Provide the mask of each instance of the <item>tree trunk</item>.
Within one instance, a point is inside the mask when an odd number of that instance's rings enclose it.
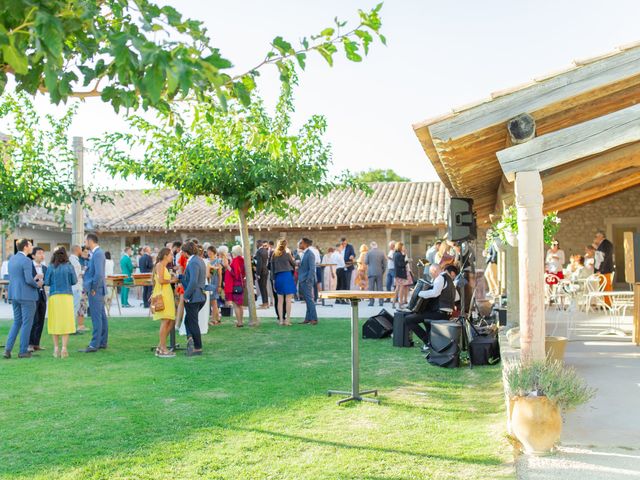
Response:
[[[247,294],[250,324],[255,325],[259,325],[257,314],[256,304],[254,290],[254,280],[252,268],[252,259],[247,217],[248,208],[244,208],[238,209],[240,232],[241,239],[243,250],[243,254],[245,262],[246,278],[246,282],[245,289]]]

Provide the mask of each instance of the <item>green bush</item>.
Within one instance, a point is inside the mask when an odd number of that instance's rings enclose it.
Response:
[[[562,362],[548,360],[525,363],[518,361],[505,362],[503,373],[504,383],[508,397],[527,396],[545,396],[564,410],[572,409],[586,402],[594,396],[595,390],[587,385],[583,379],[579,376],[574,368],[565,366]]]

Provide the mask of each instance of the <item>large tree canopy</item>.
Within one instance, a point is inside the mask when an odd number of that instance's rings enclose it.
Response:
[[[44,118],[37,114],[31,101],[24,95],[13,96],[5,94],[0,100],[0,120],[7,136],[0,140],[0,223],[3,233],[11,229],[17,224],[20,214],[30,208],[39,207],[55,214],[62,224],[69,204],[75,201],[84,201],[88,195],[91,187],[81,188],[76,185],[74,175],[76,159],[68,134],[68,130],[74,114],[74,109],[70,109],[59,119],[49,115]],[[108,201],[107,197],[99,193],[92,193],[93,198],[102,201]]]
[[[112,133],[94,143],[106,168],[112,174],[145,178],[158,187],[176,189],[180,194],[171,207],[168,218],[168,224],[183,207],[197,196],[202,196],[237,213],[246,258],[251,258],[248,229],[248,220],[257,213],[271,211],[283,217],[294,210],[287,201],[292,197],[305,198],[326,193],[337,188],[367,188],[365,184],[355,180],[347,173],[332,177],[328,171],[331,159],[330,150],[323,140],[326,124],[324,117],[315,114],[297,131],[291,131],[291,118],[294,108],[291,88],[283,87],[274,115],[270,115],[260,99],[255,99],[248,108],[232,102],[226,112],[213,111],[211,106],[204,104],[194,105],[195,117],[190,130],[181,131],[152,124],[139,117],[132,118],[132,133]],[[252,269],[247,269],[247,291],[253,291]],[[255,304],[253,296],[249,295],[251,317],[255,320]],[[143,152],[141,160],[133,154],[137,151]]]
[[[330,65],[340,45],[349,60],[360,61],[376,37],[384,43],[386,39],[380,33],[379,5],[369,11],[359,11],[359,24],[348,30],[345,23],[336,19],[334,25],[301,40],[298,49],[278,35],[263,59],[247,72],[234,75],[228,73],[233,65],[210,41],[207,30],[200,21],[185,18],[172,6],[159,6],[148,0],[5,0],[0,3],[0,94],[4,91],[9,75],[14,77],[18,88],[32,94],[38,91],[47,92],[55,104],[72,96],[81,97],[99,96],[117,111],[121,108],[153,107],[165,112],[170,110],[172,100],[192,96],[201,101],[210,100],[214,94],[224,106],[228,98],[236,98],[247,105],[261,67],[272,64],[280,69],[282,82],[289,82],[289,68],[285,65],[287,60],[295,60],[298,68],[304,68],[308,51],[317,51]]]

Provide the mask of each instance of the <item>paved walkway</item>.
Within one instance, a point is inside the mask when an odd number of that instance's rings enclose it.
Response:
[[[640,348],[631,344],[629,337],[603,336],[596,335],[608,326],[608,317],[575,313],[576,327],[567,348],[565,363],[576,368],[590,386],[597,388],[596,396],[588,403],[565,415],[561,447],[556,455],[545,457],[534,457],[520,456],[516,463],[518,478],[523,480],[562,479],[597,480],[640,479]],[[555,328],[555,335],[566,335],[566,313],[551,312],[547,317],[547,331],[550,335]],[[628,317],[622,328],[631,330],[631,321]]]
[[[348,305],[334,305],[333,299],[325,301],[326,306],[317,305],[318,318],[350,318],[352,308]],[[130,298],[133,308],[122,308],[122,315],[118,314],[118,309],[114,301],[111,310],[111,314],[115,317],[143,317],[148,315],[148,309],[141,308],[139,299]],[[376,303],[374,307],[368,307],[368,301],[360,302],[359,309],[359,314],[360,318],[367,318],[378,313],[382,308]],[[292,318],[304,318],[306,309],[305,302],[294,302],[292,309]],[[0,319],[9,319],[13,318],[11,305],[0,301]],[[259,318],[276,320],[275,312],[273,308],[263,310],[259,309],[258,314]],[[393,314],[393,310],[390,303],[383,305],[389,312]],[[248,310],[245,307],[245,318],[248,314]]]

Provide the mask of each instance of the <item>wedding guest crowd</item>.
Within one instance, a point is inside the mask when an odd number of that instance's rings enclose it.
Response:
[[[390,273],[392,279],[387,288],[401,292],[399,297],[406,303],[406,293],[402,288],[414,281],[403,242],[392,242],[393,252],[391,258],[373,242],[361,245],[356,256],[356,250],[345,237],[325,251],[305,236],[292,248],[286,239],[279,240],[276,247],[273,241],[260,240],[249,262],[244,259],[242,247],[221,245],[201,244],[196,240],[169,242],[159,250],[146,246],[134,249],[130,246],[125,247],[118,261],[124,280],[118,292],[122,306],[131,307],[130,289],[139,290],[133,284],[134,272],[150,273],[150,283],[144,287],[141,298],[143,306],[150,309],[153,320],[159,322],[159,339],[153,353],[160,358],[175,358],[174,343],[168,344],[168,337],[180,327],[187,337],[187,356],[202,355],[202,332],[206,333],[206,327],[220,325],[225,308],[231,311],[237,327],[244,327],[244,311],[248,295],[260,296],[260,308],[275,307],[278,325],[291,326],[292,304],[296,295],[305,303],[306,313],[302,324],[318,325],[319,293],[324,290],[383,290]],[[94,353],[108,348],[109,328],[104,302],[111,299],[107,290],[107,277],[117,275],[111,253],[102,249],[95,234],[87,234],[84,246],[73,245],[68,253],[64,247],[55,247],[48,267],[45,263],[44,250],[27,240],[18,242],[19,252],[7,264],[7,275],[10,279],[9,297],[14,309],[14,319],[4,356],[10,359],[14,343],[20,338],[19,357],[24,358],[43,349],[40,339],[47,318],[47,331],[52,337],[54,358],[69,357],[68,343],[70,335],[83,334],[85,315],[92,317],[92,334],[87,346],[78,352]],[[246,290],[246,268],[254,268],[256,284],[253,289]]]

